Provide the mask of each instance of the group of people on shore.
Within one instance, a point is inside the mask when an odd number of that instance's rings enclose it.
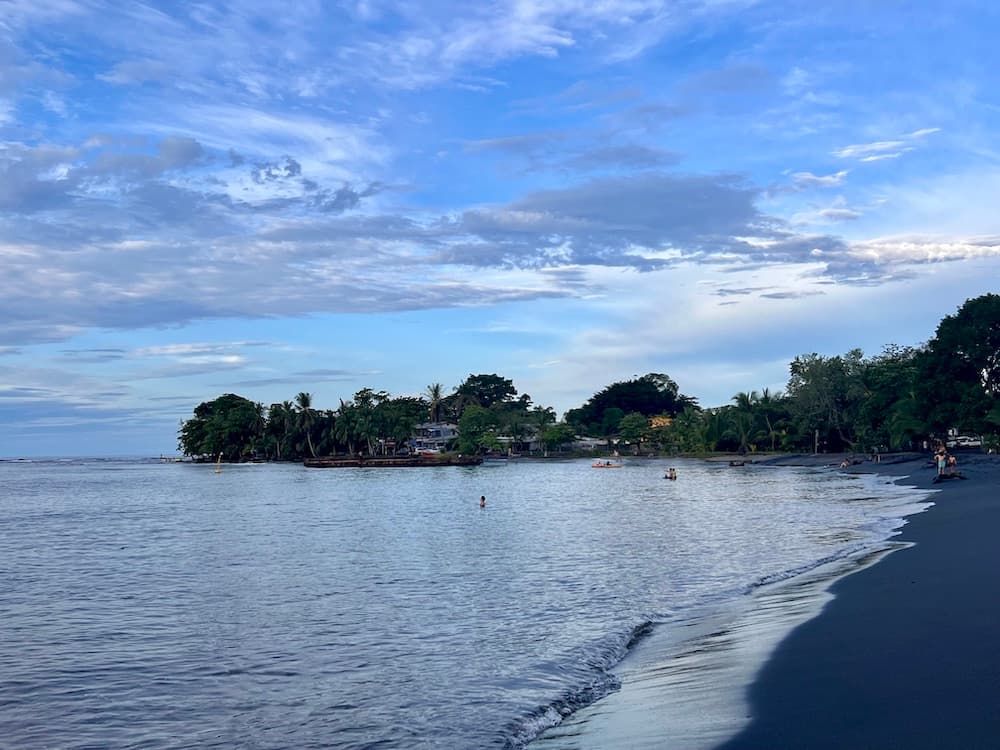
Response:
[[[953,476],[957,475],[957,459],[953,454],[949,454],[944,444],[939,443],[936,449],[934,459],[938,477]]]

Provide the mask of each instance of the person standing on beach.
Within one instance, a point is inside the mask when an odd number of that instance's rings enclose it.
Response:
[[[947,454],[943,448],[938,451],[936,455],[937,473],[938,477],[942,477],[944,474],[947,461]]]

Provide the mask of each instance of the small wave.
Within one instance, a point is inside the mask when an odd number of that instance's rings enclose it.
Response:
[[[620,679],[609,673],[603,671],[588,685],[568,691],[547,705],[538,707],[527,716],[516,721],[503,746],[505,750],[520,750],[546,730],[558,725],[568,716],[619,689],[621,685]]]
[[[873,545],[866,543],[862,543],[848,546],[832,554],[822,557],[807,564],[762,576],[747,586],[746,593],[750,593],[759,588],[769,585],[789,580],[810,572],[827,565],[845,560],[849,558],[873,551]]]
[[[632,628],[631,634],[625,645],[626,651],[632,649],[635,645],[652,632],[654,624],[652,621],[646,621]]]
[[[597,670],[591,680],[585,685],[569,689],[552,702],[538,707],[527,715],[515,721],[510,728],[503,746],[505,750],[519,750],[550,728],[557,726],[569,716],[583,708],[618,690],[621,686],[620,680],[609,670],[623,659],[628,652],[653,631],[654,622],[647,620],[636,625],[622,638],[608,640],[588,656],[587,664]]]

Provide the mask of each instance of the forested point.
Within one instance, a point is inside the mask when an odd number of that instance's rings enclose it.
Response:
[[[944,317],[927,343],[917,347],[888,346],[877,356],[866,357],[859,348],[837,356],[800,354],[789,364],[789,379],[784,391],[752,390],[735,394],[727,405],[705,408],[683,393],[669,375],[657,372],[607,386],[559,420],[553,408],[534,404],[529,394],[519,394],[512,381],[497,374],[471,374],[447,395],[441,383],[430,384],[420,396],[397,396],[365,387],[335,409],[315,410],[310,392],[299,392],[293,401],[265,405],[230,393],[200,404],[179,430],[179,449],[188,456],[226,460],[301,460],[308,457],[347,454],[386,455],[410,452],[418,426],[432,423],[458,426],[447,448],[464,454],[502,452],[551,454],[568,451],[584,437],[636,453],[779,452],[828,452],[914,449],[956,433],[982,437],[984,449],[1000,448],[1000,295],[989,294],[965,302],[955,314]]]

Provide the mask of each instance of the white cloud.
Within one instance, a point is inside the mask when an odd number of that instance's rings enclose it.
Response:
[[[865,161],[874,158],[894,158],[899,156],[907,149],[905,141],[895,140],[897,141],[881,141],[864,144],[856,144],[833,151],[833,155],[841,158],[860,158]]]
[[[270,346],[269,342],[259,341],[238,341],[234,342],[214,343],[181,343],[139,348],[131,352],[131,356],[139,358],[154,357],[200,357],[206,355],[218,355],[237,349],[260,346]]]
[[[808,171],[792,173],[792,178],[793,186],[798,188],[819,187],[830,187],[842,184],[848,174],[848,170],[842,170],[835,173],[827,175],[816,175]]]
[[[926,136],[939,132],[940,128],[924,128],[912,132],[899,139],[893,140],[877,141],[869,143],[851,145],[835,150],[832,155],[841,158],[849,158],[858,159],[863,162],[870,162],[896,158],[916,148]]]
[[[947,238],[927,236],[901,236],[895,237],[877,238],[852,244],[850,253],[855,257],[869,259],[883,264],[900,263],[921,263],[947,261],[1000,258],[1000,236],[960,238]]]

